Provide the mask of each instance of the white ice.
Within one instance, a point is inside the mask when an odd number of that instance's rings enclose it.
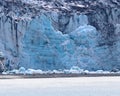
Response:
[[[78,78],[56,78],[32,79],[12,79],[0,80],[0,96],[120,96],[120,77],[82,77]]]

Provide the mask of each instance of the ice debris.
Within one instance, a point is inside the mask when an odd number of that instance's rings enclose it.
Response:
[[[33,69],[26,69],[23,67],[18,68],[20,69],[16,69],[9,71],[8,71],[1,73],[5,75],[10,74],[19,74],[17,75],[21,74],[25,75],[30,74],[28,75],[32,74],[30,75],[35,74],[109,74],[120,73],[120,72],[113,72],[100,70],[94,71],[92,71],[81,69],[77,66],[74,66],[69,69],[59,70],[51,70],[45,71],[38,69],[37,70]]]

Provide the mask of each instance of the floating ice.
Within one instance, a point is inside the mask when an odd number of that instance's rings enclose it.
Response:
[[[68,71],[71,73],[77,73],[75,74],[79,73],[83,73],[84,71],[85,70],[78,68],[80,67],[74,66]]]

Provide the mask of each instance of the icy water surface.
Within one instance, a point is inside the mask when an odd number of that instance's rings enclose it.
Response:
[[[120,96],[120,77],[82,77],[78,78],[51,78],[33,79],[1,79],[0,82],[0,96]]]

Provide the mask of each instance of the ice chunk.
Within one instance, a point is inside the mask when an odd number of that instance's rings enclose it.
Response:
[[[39,69],[37,70],[33,69],[29,69],[24,72],[27,74],[43,74],[43,71]]]
[[[26,69],[24,67],[20,67],[19,69],[19,73],[24,74],[25,74]]]
[[[72,73],[80,73],[84,72],[84,70],[79,68],[78,66],[74,66],[69,70],[71,74]]]

